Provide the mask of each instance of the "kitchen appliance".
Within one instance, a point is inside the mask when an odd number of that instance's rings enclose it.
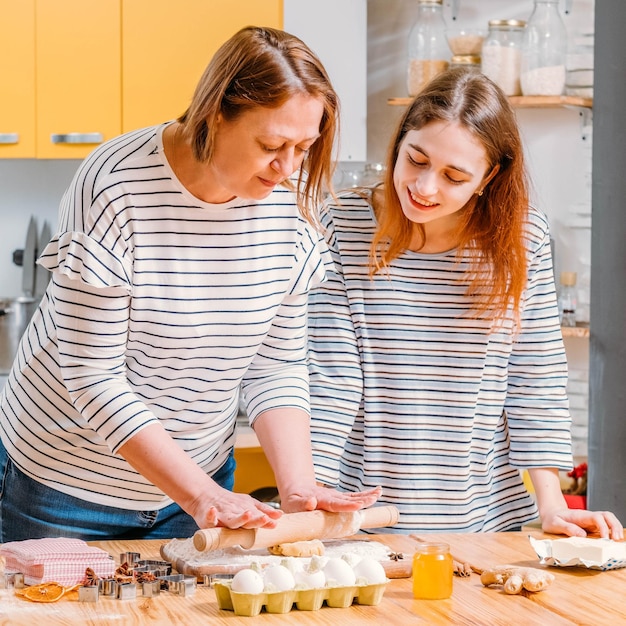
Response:
[[[7,375],[12,365],[21,338],[46,289],[49,279],[49,272],[44,268],[36,265],[37,258],[51,237],[51,230],[48,222],[44,222],[39,231],[36,219],[31,217],[28,225],[24,248],[13,251],[13,262],[17,265],[22,267],[22,292],[19,296],[12,298],[0,298],[0,378]]]

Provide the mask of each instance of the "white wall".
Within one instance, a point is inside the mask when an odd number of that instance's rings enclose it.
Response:
[[[367,86],[367,0],[284,0],[284,29],[302,39],[319,57],[326,69],[341,102],[341,136],[338,148],[338,160],[363,162],[366,158]]]

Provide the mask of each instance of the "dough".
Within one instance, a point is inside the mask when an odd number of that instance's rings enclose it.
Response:
[[[321,556],[324,554],[324,544],[319,540],[310,540],[308,541],[301,541],[290,543],[284,543],[269,547],[268,550],[271,554],[275,555],[291,557],[309,557],[314,555]]]

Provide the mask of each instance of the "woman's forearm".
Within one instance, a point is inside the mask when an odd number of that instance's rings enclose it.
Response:
[[[303,486],[311,487],[316,485],[314,474],[310,440],[309,417],[305,411],[293,408],[279,408],[264,412],[254,421],[254,429],[266,456],[274,472],[279,492],[285,494],[297,491]]]
[[[568,509],[567,504],[561,490],[558,468],[535,468],[528,470],[536,495],[539,512],[540,517],[545,517],[549,511],[561,509]]]
[[[131,466],[181,506],[188,513],[194,517],[197,512],[197,504],[200,498],[210,493],[214,494],[219,488],[217,484],[177,445],[160,424],[155,423],[145,427],[119,448],[119,454],[125,458]]]

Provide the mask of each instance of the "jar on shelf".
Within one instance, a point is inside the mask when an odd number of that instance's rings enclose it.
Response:
[[[574,272],[561,272],[560,277],[560,287],[558,299],[558,303],[561,326],[568,327],[576,327],[576,304],[577,306],[576,290],[577,274]]]
[[[450,62],[450,68],[464,68],[472,70],[480,73],[481,67],[481,60],[480,56],[470,55],[453,55]]]
[[[525,33],[522,54],[521,79],[522,95],[529,95],[553,96],[563,94],[566,76],[567,32],[559,11],[559,0],[535,0],[533,11],[528,21]]]
[[[483,43],[481,55],[481,71],[501,88],[508,97],[522,94],[520,81],[522,50],[526,22],[522,20],[490,20],[488,34]]]
[[[443,0],[418,0],[418,11],[417,18],[409,34],[408,43],[408,59],[407,80],[408,92],[411,97],[417,95],[426,84],[437,75],[449,67],[450,53],[446,33],[446,26],[443,14]]]

